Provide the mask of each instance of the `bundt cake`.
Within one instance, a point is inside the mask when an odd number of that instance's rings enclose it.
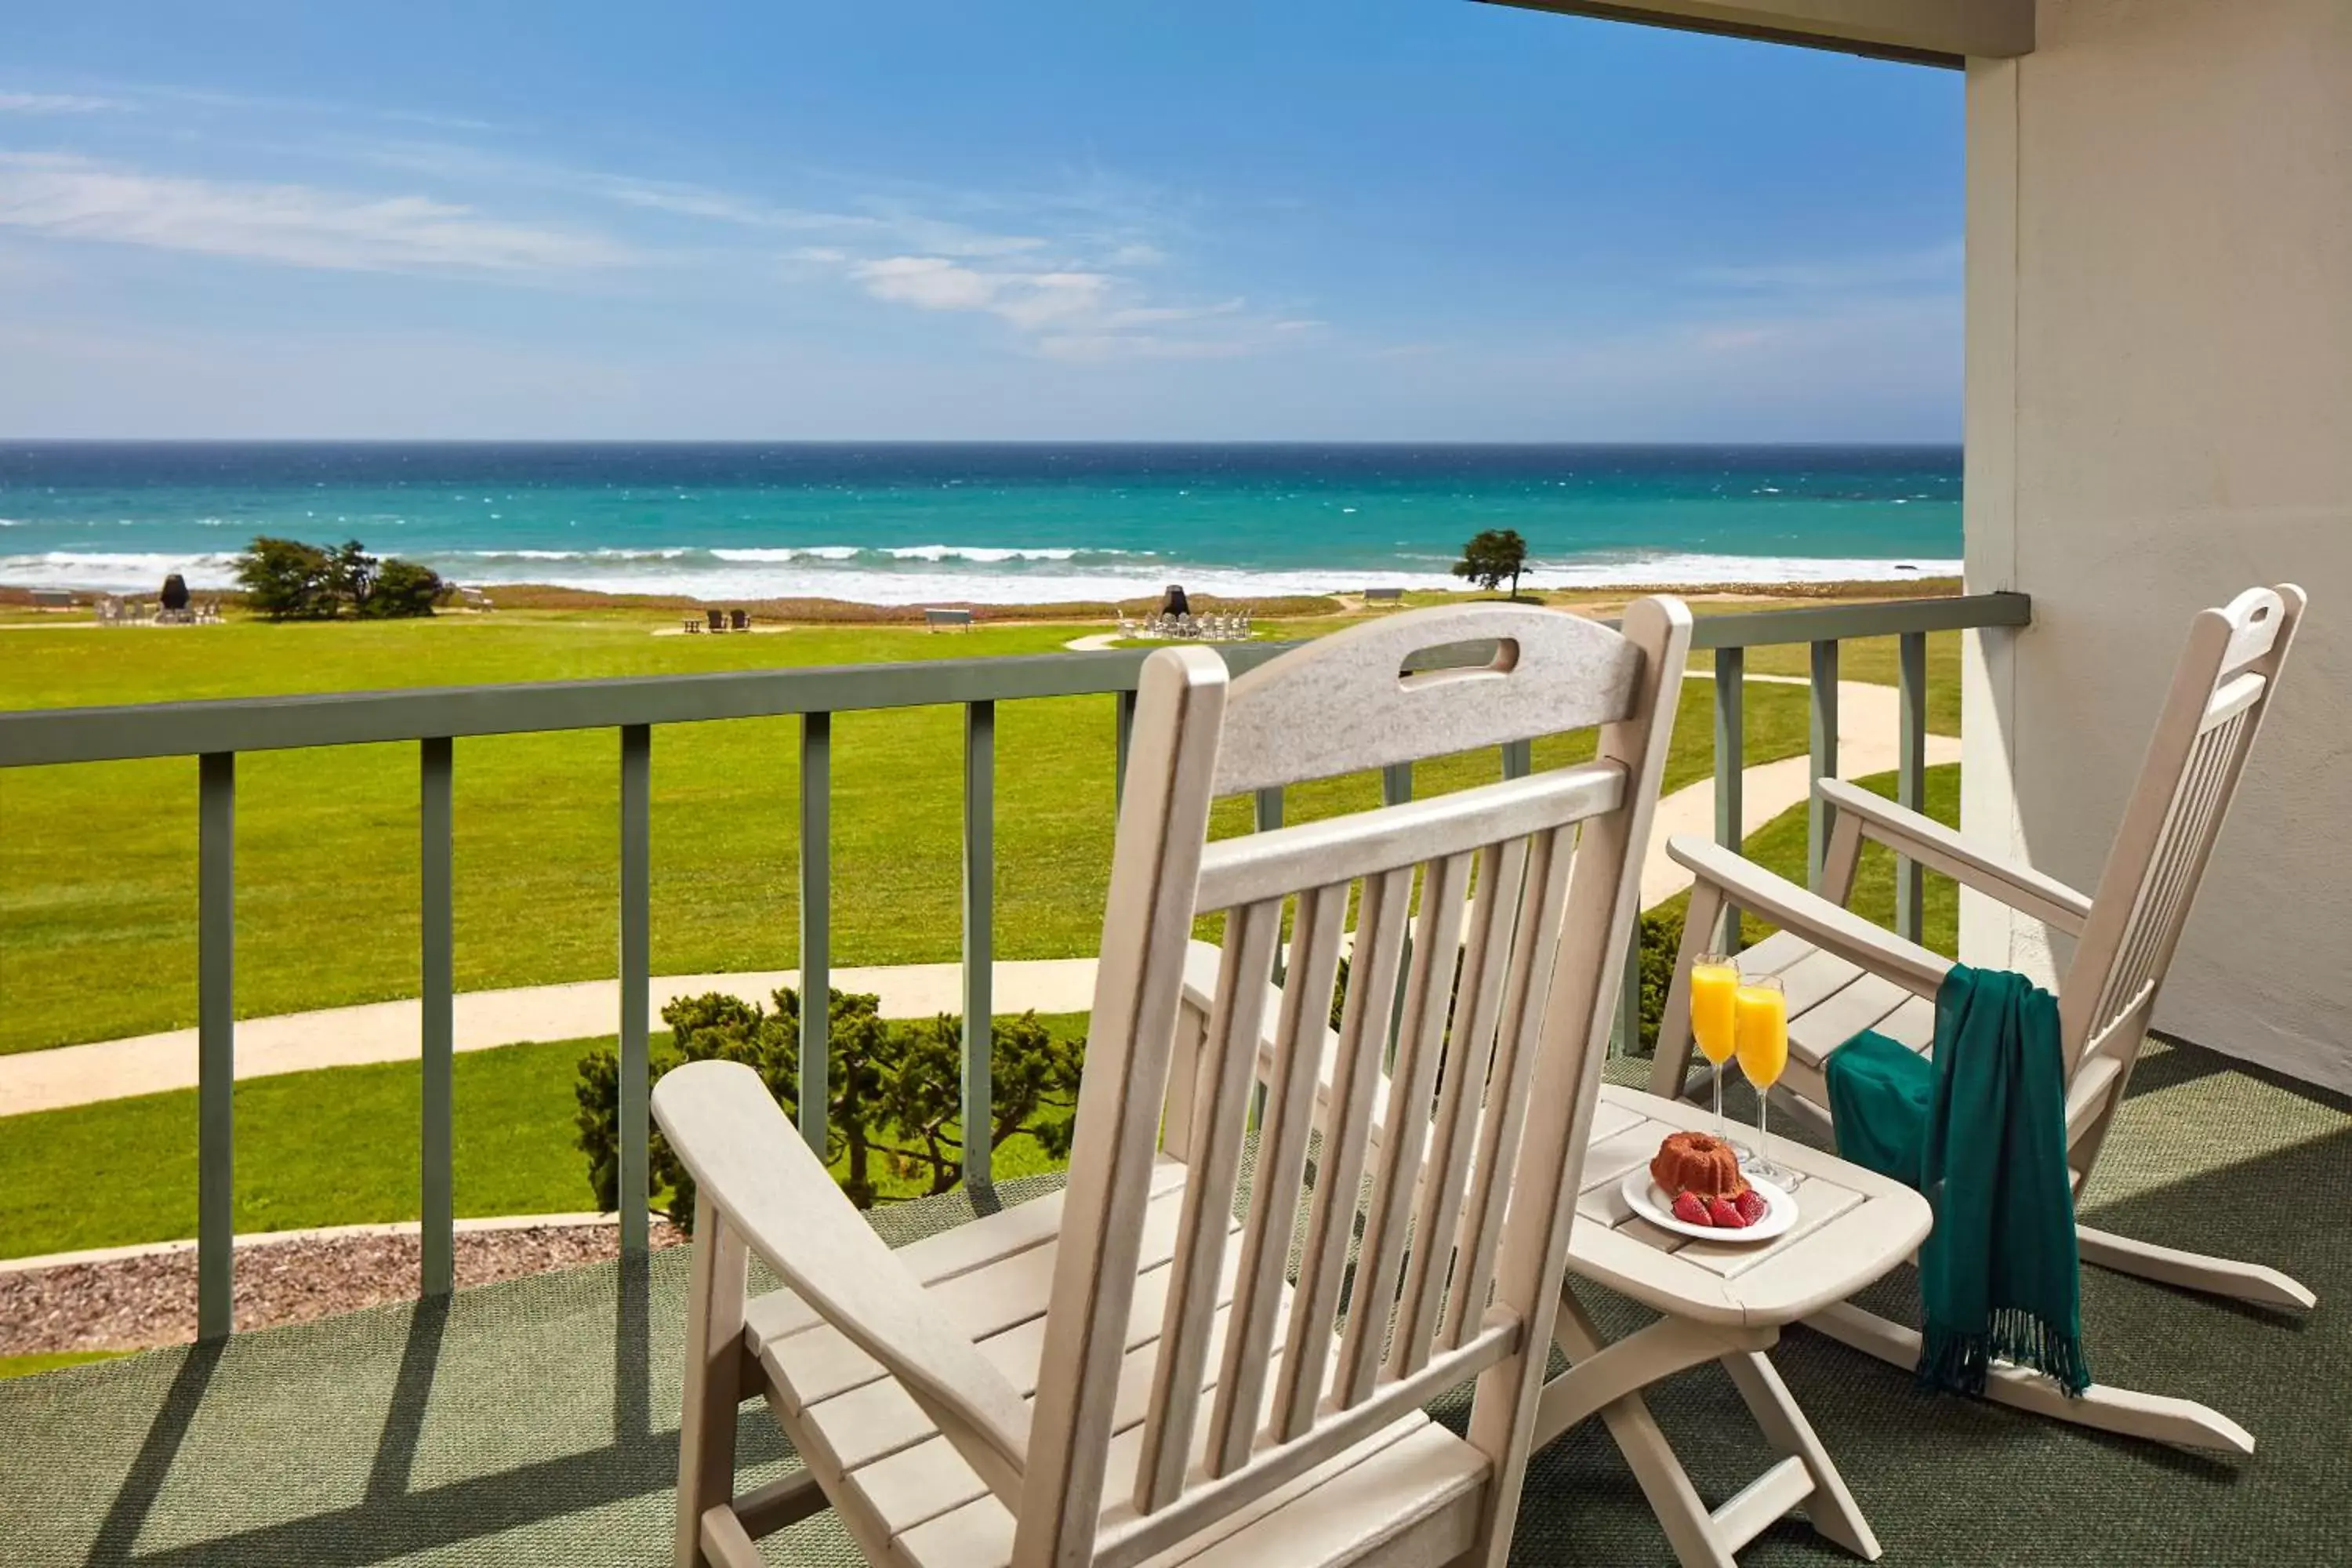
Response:
[[[1680,1131],[1666,1137],[1651,1163],[1650,1172],[1658,1187],[1669,1195],[1688,1192],[1703,1197],[1735,1197],[1749,1185],[1740,1173],[1737,1154],[1729,1144],[1707,1133],[1696,1131]]]

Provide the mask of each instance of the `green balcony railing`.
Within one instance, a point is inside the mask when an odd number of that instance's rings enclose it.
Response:
[[[831,963],[829,838],[832,718],[841,712],[957,704],[965,710],[962,938],[964,1125],[990,1121],[995,716],[999,702],[1095,694],[1112,698],[1118,778],[1122,783],[1143,649],[739,672],[0,712],[0,768],[189,756],[198,758],[198,1334],[210,1340],[232,1331],[236,759],[247,752],[407,742],[419,747],[422,1291],[436,1296],[452,1289],[452,800],[455,738],[599,729],[618,733],[620,1156],[620,1239],[628,1254],[647,1247],[651,761],[656,726],[716,720],[800,716],[802,1081],[825,1081]],[[1738,843],[1743,653],[1749,647],[1803,644],[1812,650],[1811,774],[1835,772],[1837,647],[1846,638],[1900,638],[1901,801],[1920,805],[1926,735],[1926,638],[1930,632],[2025,626],[2031,608],[2023,595],[1994,594],[1710,616],[1696,623],[1695,645],[1716,654],[1716,793],[1718,838]],[[1916,936],[1921,914],[1917,868],[1898,868],[1897,925]],[[824,1096],[803,1097],[801,1131],[821,1152],[827,1137]],[[1236,672],[1275,657],[1283,644],[1219,646]],[[1268,789],[1254,800],[1257,827],[1281,824],[1283,792]],[[1410,763],[1384,771],[1383,799],[1410,798],[1413,771]],[[1532,768],[1530,743],[1503,747],[1503,771],[1515,777]],[[1625,988],[1620,1038],[1637,1034],[1638,982]],[[1828,833],[1815,812],[1811,861],[1817,869]],[[985,1168],[966,1171],[968,1184],[988,1184]]]

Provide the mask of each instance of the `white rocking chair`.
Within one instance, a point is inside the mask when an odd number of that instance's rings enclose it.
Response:
[[[1209,649],[1160,649],[1143,667],[1067,1188],[892,1252],[855,1212],[749,1068],[713,1061],[676,1069],[655,1089],[655,1114],[698,1184],[676,1547],[677,1563],[756,1564],[754,1538],[831,1505],[869,1561],[926,1568],[1130,1568],[1136,1564],[1503,1563],[1507,1557],[1558,1303],[1579,1175],[1690,631],[1680,605],[1651,599],[1630,607],[1622,632],[1539,608],[1475,605],[1397,617],[1328,637],[1234,680]],[[1595,762],[1422,801],[1208,844],[1213,797],[1601,724]],[[732,1452],[740,1402],[764,1395],[807,1468],[736,1497]],[[1327,1137],[1309,1184],[1306,1163],[1343,928],[1353,907],[1358,936]],[[1208,1029],[1177,1028],[1194,919],[1217,911],[1226,932]],[[1260,1038],[1270,1031],[1277,1067],[1256,1143],[1245,1219],[1234,1218]],[[1429,1420],[1423,1405],[1469,1378],[1477,1382],[1466,1439]],[[1407,657],[1467,643],[1486,663],[1404,673]],[[746,1301],[748,1254],[757,1253],[788,1289]],[[1268,984],[1287,909],[1292,936],[1287,985]],[[1435,933],[1404,943],[1416,883]],[[1470,930],[1458,999],[1449,1002],[1462,921]],[[1359,1252],[1354,1224],[1366,1175],[1372,1197]]]
[[[1867,1027],[1923,1051],[1932,1045],[1936,995],[1950,961],[1885,931],[1843,909],[1865,837],[2076,938],[2060,990],[2070,1164],[2078,1194],[2093,1168],[2127,1084],[2172,956],[2305,603],[2296,586],[2252,589],[2196,617],[2135,789],[2092,898],[2033,869],[1983,852],[1941,825],[1834,778],[1815,786],[1835,813],[1819,897],[1705,839],[1675,837],[1668,852],[1696,876],[1653,1073],[1652,1092],[1673,1098],[1692,1091],[1687,982],[1692,960],[1710,946],[1720,910],[1734,902],[1780,929],[1739,959],[1743,969],[1781,976],[1790,1015],[1788,1068],[1780,1082],[1822,1125],[1829,1119],[1824,1061],[1834,1049]],[[2071,1400],[2041,1377],[1997,1363],[1989,1398],[2086,1426],[2175,1444],[2252,1453],[2254,1438],[2240,1425],[2198,1403],[2098,1385]],[[2307,1288],[2268,1267],[2176,1250],[2079,1226],[2083,1259],[2138,1277],[2267,1305],[2307,1310],[2316,1300]],[[1903,1366],[1916,1362],[1917,1333],[1844,1302],[1808,1321],[1825,1333]]]

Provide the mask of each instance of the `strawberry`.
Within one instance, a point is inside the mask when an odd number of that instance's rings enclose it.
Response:
[[[1732,1228],[1743,1228],[1747,1223],[1729,1201],[1722,1196],[1715,1196],[1706,1201],[1710,1222],[1717,1227]]]
[[[1673,1205],[1672,1211],[1675,1217],[1686,1224],[1702,1226],[1710,1226],[1717,1223],[1711,1216],[1706,1203],[1695,1194],[1685,1191],[1677,1195]]]
[[[1748,1187],[1741,1192],[1733,1202],[1744,1226],[1751,1226],[1761,1220],[1769,1211],[1769,1204],[1754,1187]]]

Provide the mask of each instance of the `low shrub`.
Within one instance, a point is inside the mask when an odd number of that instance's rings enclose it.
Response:
[[[962,1176],[965,1131],[961,1126],[961,1021],[949,1015],[912,1021],[883,1020],[874,994],[830,992],[826,1163],[840,1166],[843,1190],[859,1208],[874,1206],[885,1174],[934,1194],[950,1191]],[[677,999],[662,1010],[670,1037],[652,1044],[648,1059],[653,1079],[688,1062],[719,1059],[750,1066],[790,1119],[799,1116],[800,996],[789,987],[773,993],[773,1010],[720,992]],[[994,1020],[992,1026],[992,1124],[987,1131],[992,1152],[1016,1137],[1031,1137],[1051,1158],[1066,1158],[1083,1054],[1077,1043],[1055,1039],[1033,1013]],[[578,1146],[587,1157],[589,1180],[600,1210],[617,1207],[619,1070],[614,1047],[600,1047],[581,1059],[576,1088]],[[669,1217],[690,1228],[694,1204],[693,1182],[656,1127],[648,1156],[652,1185],[670,1192]]]

